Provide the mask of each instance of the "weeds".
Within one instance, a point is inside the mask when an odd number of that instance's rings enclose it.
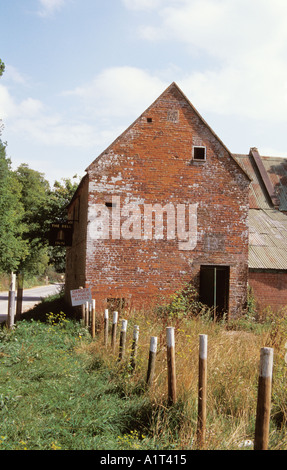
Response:
[[[285,314],[275,316],[268,312],[264,321],[257,321],[253,314],[237,320],[214,323],[208,314],[192,316],[183,314],[184,301],[175,300],[167,316],[161,311],[130,312],[126,353],[124,360],[119,362],[117,353],[103,347],[103,333],[100,328],[96,337],[93,341],[89,330],[76,321],[68,318],[61,308],[53,313],[49,309],[52,304],[46,303],[46,321],[25,320],[18,323],[13,330],[0,329],[0,449],[18,450],[105,450],[196,449],[198,358],[198,334],[208,334],[208,384],[206,449],[252,449],[255,420],[259,353],[262,346],[272,346],[275,353],[270,434],[270,449],[287,449],[287,411],[286,390],[287,366],[285,361],[287,324]],[[176,327],[176,370],[178,393],[177,403],[172,406],[167,406],[167,384],[165,328],[171,325]],[[149,389],[146,384],[149,344],[151,336],[158,336],[158,347],[154,385]],[[139,340],[135,371],[130,368],[130,348],[134,323],[139,325]]]

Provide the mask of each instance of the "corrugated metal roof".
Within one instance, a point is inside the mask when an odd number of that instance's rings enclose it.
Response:
[[[277,210],[249,209],[249,268],[260,269],[274,269],[287,270],[287,215]]]
[[[273,207],[255,164],[251,156],[249,155],[232,154],[241,165],[252,181],[250,188],[250,196],[249,198],[250,208],[259,209],[270,209]],[[279,210],[283,211],[287,211],[287,158],[261,156],[262,162],[268,174],[280,202]]]

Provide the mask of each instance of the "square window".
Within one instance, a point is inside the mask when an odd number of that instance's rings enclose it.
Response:
[[[206,159],[206,147],[200,146],[194,146],[193,149],[193,160],[198,161],[205,161]]]

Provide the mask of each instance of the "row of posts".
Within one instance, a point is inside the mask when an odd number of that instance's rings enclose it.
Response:
[[[260,368],[256,416],[255,436],[254,445],[254,450],[263,450],[268,448],[271,399],[272,376],[273,362],[273,348],[261,348],[260,359]],[[206,427],[206,404],[207,382],[207,335],[199,335],[199,369],[198,392],[198,421],[197,436],[200,447],[204,446]],[[175,347],[174,330],[173,326],[167,328],[167,355],[168,377],[168,399],[170,403],[176,403]],[[17,318],[20,302],[17,303],[17,311],[16,308],[16,275],[12,273],[8,301],[8,315],[7,324],[8,328],[13,328],[15,319],[15,312]],[[95,338],[96,328],[96,318],[95,299],[91,303],[87,302],[83,309],[83,319],[86,327],[91,323],[91,333],[93,338]],[[150,386],[153,380],[157,347],[157,337],[152,337],[150,341],[149,362],[148,367],[147,382]],[[125,349],[127,326],[127,320],[122,320],[122,324],[120,340],[119,357],[120,360],[124,357]],[[131,361],[131,366],[134,370],[139,332],[139,326],[134,326]],[[115,350],[118,318],[118,312],[113,312],[112,337],[112,349]],[[109,326],[109,318],[108,309],[106,309],[104,319],[104,340],[106,347],[108,342]],[[23,285],[19,282],[17,297],[22,298]]]
[[[272,376],[273,368],[273,348],[263,347],[260,351],[260,366],[258,388],[255,431],[254,442],[254,450],[268,450],[271,401]],[[206,436],[207,396],[207,370],[208,348],[207,349],[208,336],[201,334],[199,338],[198,403],[197,440],[199,448],[204,448]],[[168,401],[170,405],[175,404],[177,399],[175,356],[175,340],[174,327],[166,327],[167,358],[168,382]],[[147,376],[146,381],[149,386],[153,384],[155,370],[157,347],[157,337],[151,337],[150,344]],[[91,333],[93,338],[95,338],[95,320],[96,316],[95,307],[95,300],[92,304],[86,303],[83,313],[83,318],[86,326],[91,325]],[[134,326],[130,365],[132,370],[134,370],[138,344],[139,334],[139,326]],[[127,329],[127,320],[122,320],[122,322],[119,345],[119,360],[122,360],[125,354],[125,349]],[[117,332],[118,316],[118,312],[114,311],[113,316],[111,335],[111,345],[113,352],[115,352]],[[109,312],[106,308],[104,315],[104,346],[108,347],[109,329]]]
[[[86,302],[82,310],[82,322],[87,327],[91,326],[91,332],[92,338],[95,338],[96,331],[95,328],[96,320],[95,301],[90,302]],[[149,358],[147,376],[147,384],[152,385],[154,376],[157,347],[157,337],[151,337],[150,343]],[[133,332],[133,339],[131,349],[131,357],[130,362],[131,370],[135,369],[139,335],[139,326],[135,324]],[[120,334],[119,349],[119,360],[124,359],[126,347],[127,320],[122,320],[122,325]],[[117,335],[118,315],[118,311],[113,311],[113,317],[111,333],[111,347],[113,352],[115,352]],[[109,310],[105,308],[104,319],[104,344],[107,348],[109,337]]]

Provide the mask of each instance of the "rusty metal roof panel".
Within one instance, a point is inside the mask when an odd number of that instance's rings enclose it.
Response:
[[[273,206],[269,198],[263,182],[251,156],[249,155],[234,154],[234,156],[241,165],[252,181],[250,187],[250,195],[249,200],[250,208],[257,209],[271,209]],[[287,159],[279,157],[269,157],[261,156],[261,159],[264,166],[272,183],[277,196],[279,200],[279,211],[287,211]]]
[[[263,210],[249,209],[249,268],[268,269],[282,269],[287,270],[287,215],[277,210]]]
[[[283,211],[287,211],[287,158],[265,157],[261,157],[263,163],[267,171],[276,193],[280,201],[279,210]]]
[[[274,248],[259,247],[249,246],[249,268],[254,269],[284,270],[287,270],[287,255],[286,250],[282,249]]]

